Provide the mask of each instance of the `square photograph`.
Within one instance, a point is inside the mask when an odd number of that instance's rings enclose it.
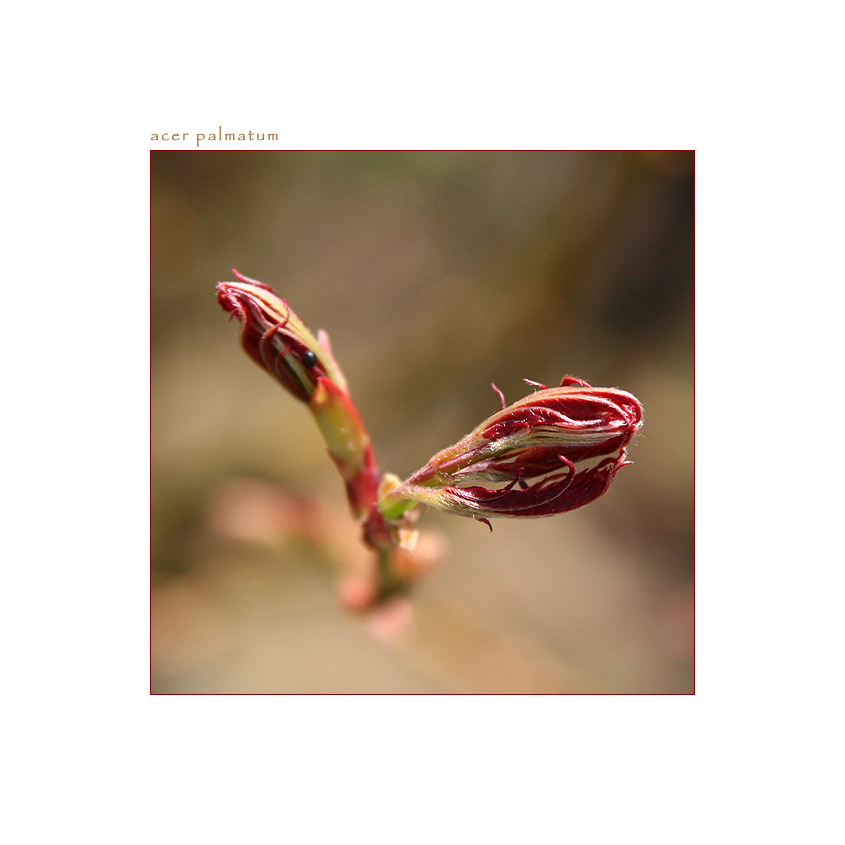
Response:
[[[694,694],[694,366],[695,156],[694,151],[259,151],[151,150],[151,693],[160,694]]]

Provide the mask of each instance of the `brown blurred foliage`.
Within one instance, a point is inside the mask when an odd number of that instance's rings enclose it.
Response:
[[[152,328],[152,692],[343,693],[448,693],[691,692],[693,688],[693,403],[694,153],[687,152],[151,152]],[[634,393],[645,406],[645,425],[629,451],[634,464],[621,472],[607,496],[576,512],[546,519],[494,521],[493,535],[482,524],[429,512],[419,522],[439,563],[407,602],[396,602],[369,618],[339,608],[337,578],[359,565],[364,551],[346,507],[342,487],[308,412],[247,358],[238,345],[238,330],[216,304],[214,282],[229,279],[231,267],[273,286],[313,329],[326,328],[384,469],[405,477],[500,406],[489,384],[495,382],[510,403],[528,392],[522,377],[556,385],[565,373]]]

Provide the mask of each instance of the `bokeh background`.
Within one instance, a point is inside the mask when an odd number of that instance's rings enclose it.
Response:
[[[153,693],[692,693],[694,679],[693,362],[694,296],[694,154],[690,152],[177,152],[151,152],[152,511],[151,666]],[[493,534],[481,523],[428,511],[420,520],[424,544],[440,561],[405,604],[362,616],[342,609],[336,591],[341,574],[364,554],[337,475],[308,412],[244,355],[237,328],[215,302],[215,282],[231,279],[230,267],[273,286],[313,329],[327,329],[383,468],[405,477],[500,407],[491,382],[512,402],[529,392],[523,378],[554,385],[566,374],[633,392],[645,406],[645,424],[608,494],[584,509],[544,520],[493,520]]]

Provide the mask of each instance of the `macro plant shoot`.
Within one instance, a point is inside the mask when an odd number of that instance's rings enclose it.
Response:
[[[430,562],[417,552],[418,522],[424,506],[482,522],[492,531],[491,519],[553,517],[583,507],[607,493],[616,474],[629,463],[626,450],[643,423],[642,405],[632,394],[617,388],[594,387],[578,377],[566,376],[554,388],[525,379],[532,392],[510,405],[493,384],[502,408],[484,420],[458,442],[440,451],[406,479],[379,469],[371,443],[325,331],[313,333],[272,287],[233,271],[236,281],[217,283],[217,303],[240,323],[240,342],[246,354],[310,411],[343,482],[351,514],[360,526],[363,543],[372,551],[372,566],[363,578],[359,575],[353,588],[341,589],[341,599],[349,609],[366,610],[407,592],[430,568]]]

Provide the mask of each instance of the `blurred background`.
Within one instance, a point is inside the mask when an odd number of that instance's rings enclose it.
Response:
[[[694,289],[694,154],[690,152],[153,152],[151,156],[152,507],[151,664],[153,693],[692,693],[694,673],[693,369]],[[511,403],[529,392],[523,377],[554,386],[567,374],[634,393],[645,407],[644,426],[607,496],[575,512],[545,519],[493,520],[493,534],[481,523],[429,511],[421,517],[422,542],[439,561],[406,603],[361,616],[342,609],[336,596],[339,579],[365,557],[337,475],[309,413],[241,351],[238,328],[215,301],[215,282],[231,279],[231,268],[274,287],[312,329],[325,328],[373,442],[380,468],[405,477],[500,407],[492,381]]]

